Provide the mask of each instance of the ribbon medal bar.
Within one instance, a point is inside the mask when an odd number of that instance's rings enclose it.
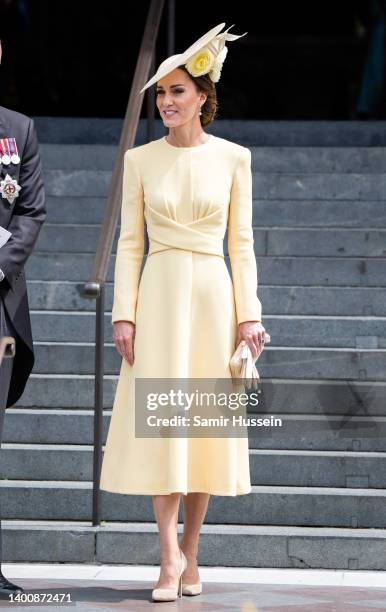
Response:
[[[0,139],[0,162],[5,165],[9,165],[11,163],[17,166],[20,162],[20,158],[18,152],[16,140],[15,138],[6,138],[4,139]]]

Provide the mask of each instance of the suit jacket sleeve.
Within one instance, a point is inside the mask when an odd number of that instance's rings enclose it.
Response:
[[[41,165],[37,137],[33,121],[31,118],[28,126],[25,146],[21,156],[21,162],[19,180],[21,188],[20,195],[16,198],[14,208],[10,222],[7,228],[12,234],[8,241],[0,250],[0,268],[5,276],[5,280],[11,285],[14,278],[24,266],[32,251],[39,234],[40,228],[46,216],[44,188],[41,173]]]
[[[262,321],[262,306],[257,296],[257,285],[258,285],[256,260],[254,252],[254,242],[252,224],[252,187],[251,154],[249,148],[243,147],[236,166],[231,191],[228,224],[228,250],[231,264],[237,319],[238,324],[245,321]]]
[[[121,227],[117,250],[115,269],[114,298],[112,313],[112,323],[121,320],[136,322],[136,308],[140,274],[144,251],[144,198],[141,180],[138,168],[132,157],[130,148],[125,154],[124,161],[121,218]]]

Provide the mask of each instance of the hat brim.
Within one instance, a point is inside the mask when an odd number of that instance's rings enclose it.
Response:
[[[196,53],[202,48],[206,46],[211,40],[217,36],[224,27],[226,23],[220,23],[206,33],[181,54],[171,56],[162,62],[154,76],[148,81],[140,91],[140,94],[149,87],[178,67],[184,64]]]

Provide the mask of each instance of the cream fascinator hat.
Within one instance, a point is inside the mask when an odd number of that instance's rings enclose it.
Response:
[[[140,91],[141,93],[150,86],[179,66],[184,65],[190,74],[194,77],[200,76],[209,73],[209,76],[213,82],[218,82],[220,78],[222,65],[228,52],[225,42],[235,40],[247,34],[247,32],[241,35],[228,34],[228,31],[234,24],[221,34],[218,33],[225,27],[225,23],[220,23],[200,38],[194,43],[183,53],[170,56],[161,63],[156,73],[144,86]]]

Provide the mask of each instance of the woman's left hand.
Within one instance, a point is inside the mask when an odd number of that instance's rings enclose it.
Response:
[[[249,347],[251,351],[253,358],[256,359],[257,355],[265,341],[265,335],[266,331],[264,327],[261,322],[255,321],[247,321],[239,324],[238,327],[236,342],[236,348],[242,340],[245,340]]]

